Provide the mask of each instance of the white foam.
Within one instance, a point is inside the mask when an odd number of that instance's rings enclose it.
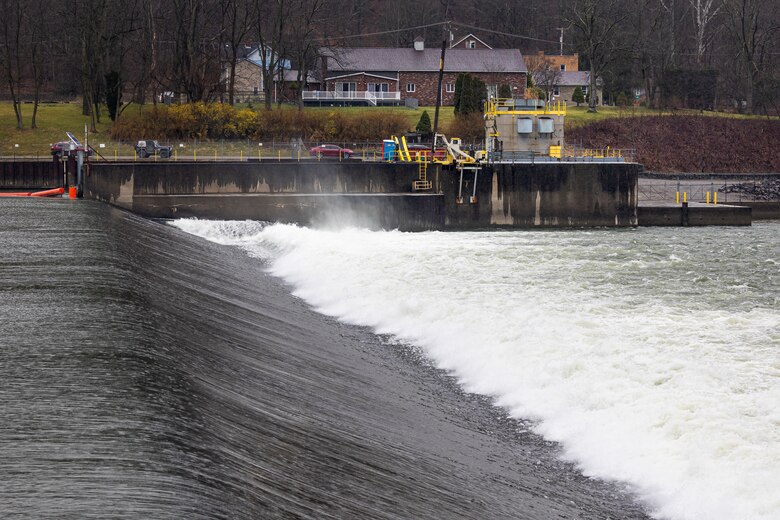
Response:
[[[322,312],[418,346],[441,367],[455,374],[467,390],[492,396],[514,416],[534,419],[539,433],[562,444],[566,458],[576,462],[587,475],[629,483],[659,519],[780,519],[780,313],[778,307],[780,272],[771,258],[778,228],[755,226],[753,230],[701,231],[692,236],[678,230],[488,233],[430,233],[370,232],[362,230],[322,231],[283,225],[178,221],[176,226],[218,242],[243,246],[251,253],[269,255],[271,272],[291,283],[296,294]]]

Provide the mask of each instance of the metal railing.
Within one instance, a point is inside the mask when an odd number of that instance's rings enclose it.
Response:
[[[715,198],[714,194],[717,193],[717,202],[725,204],[729,203],[765,201],[780,201],[780,182],[771,181],[764,179],[726,179],[690,181],[681,180],[677,181],[670,180],[666,181],[640,179],[638,193],[640,202],[662,202],[671,203],[676,202],[677,196],[681,197],[685,196],[689,202],[706,202]]]
[[[380,101],[400,101],[400,92],[380,92],[358,91],[306,91],[301,93],[303,101],[345,101],[364,100],[371,104],[376,104]]]

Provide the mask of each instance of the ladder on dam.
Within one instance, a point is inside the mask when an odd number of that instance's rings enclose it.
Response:
[[[412,181],[412,187],[413,191],[426,191],[432,189],[432,182],[427,179],[427,170],[428,162],[423,156],[422,159],[418,159],[418,180]]]

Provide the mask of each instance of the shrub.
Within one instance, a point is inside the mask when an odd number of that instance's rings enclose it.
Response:
[[[429,137],[432,132],[432,126],[430,118],[427,111],[423,111],[419,121],[416,126],[416,132],[420,134],[424,138]]]
[[[216,103],[210,104],[195,103],[147,108],[137,113],[129,113],[118,120],[109,131],[112,139],[133,140],[148,138],[171,139],[221,139],[262,138],[351,141],[358,140],[376,140],[408,130],[408,120],[403,114],[368,110],[356,113],[346,113],[339,111],[320,111],[277,110],[256,112],[249,109],[238,110],[230,105]]]
[[[576,86],[573,92],[572,99],[576,104],[578,106],[582,103],[586,102],[585,101],[585,97],[580,86]]]
[[[464,115],[459,115],[454,118],[447,129],[446,135],[453,137],[459,137],[465,141],[479,141],[485,138],[485,121],[482,113],[474,112],[473,113]]]

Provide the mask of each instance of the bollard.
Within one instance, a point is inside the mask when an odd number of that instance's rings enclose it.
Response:
[[[717,192],[713,192],[713,205],[717,205]]]
[[[243,150],[240,150],[240,161],[243,161]]]
[[[72,199],[76,199],[77,197],[77,187],[75,186],[71,186],[68,191],[69,193],[69,198]]]
[[[279,150],[278,153],[278,162],[281,162],[281,150]]]
[[[193,161],[197,161],[197,151],[196,148],[193,152]]]
[[[686,204],[688,203],[687,198],[687,192],[683,192],[683,203]]]
[[[680,203],[680,193],[678,190],[676,193],[675,199],[675,203],[678,204]]]
[[[710,204],[710,191],[706,192],[706,204]]]

